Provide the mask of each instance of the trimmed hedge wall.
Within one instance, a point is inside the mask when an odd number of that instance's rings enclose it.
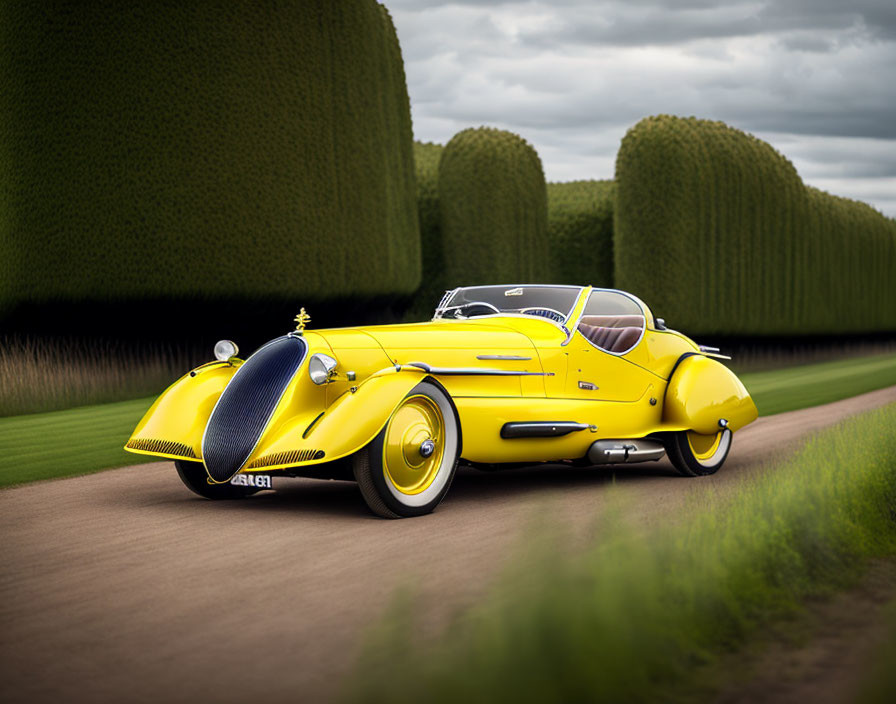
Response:
[[[613,224],[615,196],[615,183],[611,180],[598,181],[590,180],[547,184],[548,220],[548,233],[552,271],[552,282],[564,284],[594,285],[600,287],[613,287]]]
[[[481,127],[463,130],[454,136],[445,147],[439,164],[438,183],[445,271],[443,280],[445,289],[465,285],[499,283],[529,283],[543,281],[550,275],[547,242],[546,189],[541,162],[535,150],[522,138],[512,133],[492,128]]]
[[[625,135],[616,162],[617,197],[614,229],[615,285],[642,297],[671,327],[694,333],[786,335],[896,330],[896,222],[862,203],[832,196],[805,186],[791,163],[766,143],[722,123],[663,115],[642,120]]]
[[[444,146],[439,144],[414,142],[414,152],[417,192],[417,203],[422,255],[422,283],[411,306],[410,317],[424,319],[430,316],[444,293],[444,261],[438,188],[438,168]]]
[[[310,0],[285,4],[201,3],[62,3],[4,2],[0,10],[0,257],[6,302],[118,301],[148,298],[181,299],[393,296],[412,293],[420,283],[420,254],[409,104],[399,44],[388,12],[374,0]]]

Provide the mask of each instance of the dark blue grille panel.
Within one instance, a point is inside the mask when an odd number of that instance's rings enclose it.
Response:
[[[203,461],[210,477],[217,482],[229,481],[242,467],[256,446],[282,395],[304,359],[306,352],[306,343],[301,338],[285,336],[274,340],[261,347],[247,359],[230,381],[218,401],[208,421],[202,441]]]

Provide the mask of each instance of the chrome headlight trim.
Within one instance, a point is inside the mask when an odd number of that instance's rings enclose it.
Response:
[[[309,376],[314,384],[321,385],[325,384],[329,382],[338,364],[337,360],[327,354],[321,353],[316,353],[310,357],[308,368]]]
[[[214,347],[214,355],[216,359],[222,362],[226,362],[238,355],[239,349],[235,342],[225,339],[217,341]]]

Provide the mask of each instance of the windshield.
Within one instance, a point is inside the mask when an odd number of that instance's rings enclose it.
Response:
[[[502,285],[459,288],[445,295],[433,318],[466,318],[499,314],[514,314],[529,315],[546,318],[560,324],[565,324],[581,291],[579,287],[565,286],[526,285],[520,286]]]

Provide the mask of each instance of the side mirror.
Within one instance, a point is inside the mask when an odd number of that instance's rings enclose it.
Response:
[[[655,318],[655,326],[657,330],[667,330],[666,326],[665,325],[665,320],[662,318]]]

